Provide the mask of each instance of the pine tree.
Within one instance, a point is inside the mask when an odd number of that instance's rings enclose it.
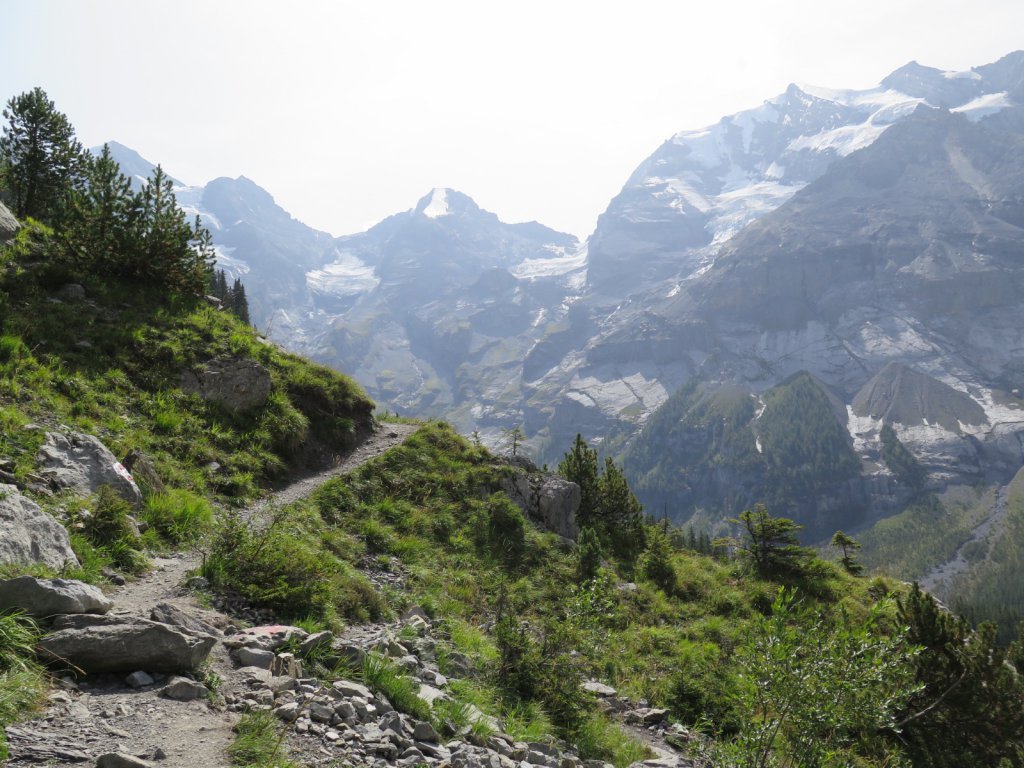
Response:
[[[657,585],[668,594],[673,594],[677,587],[677,578],[672,559],[673,551],[668,538],[660,528],[655,526],[647,534],[647,546],[639,560],[639,570],[645,577]]]
[[[198,215],[192,227],[188,224],[185,214],[177,205],[172,182],[158,165],[140,193],[141,208],[139,246],[130,265],[131,276],[152,279],[176,292],[200,296],[207,285],[215,256],[211,235],[202,225]]]
[[[82,147],[67,116],[58,111],[41,88],[37,88],[10,99],[2,113],[8,123],[0,140],[0,184],[5,190],[14,212],[20,218],[32,217],[53,225],[63,216],[68,206],[70,192],[80,186],[84,161]]]
[[[591,449],[578,433],[571,449],[565,453],[557,469],[558,474],[565,479],[575,483],[580,487],[581,499],[577,514],[577,522],[580,528],[588,527],[597,529],[598,525],[598,507],[600,495],[598,458],[596,450]]]
[[[614,553],[626,563],[633,563],[645,547],[645,537],[641,504],[631,490],[622,471],[611,458],[606,458],[604,471],[599,480],[599,500],[597,514],[600,525]]]
[[[840,561],[846,571],[853,575],[859,575],[863,570],[863,565],[857,562],[852,553],[855,552],[861,548],[861,544],[847,534],[840,530],[837,530],[830,541],[831,546],[841,549],[842,555]]]
[[[509,452],[513,457],[517,456],[521,445],[525,439],[525,435],[520,425],[516,425],[503,431],[503,439],[509,450]]]
[[[899,723],[901,741],[914,764],[948,768],[980,765],[1019,765],[1022,756],[1019,750],[1024,741],[1024,682],[1015,669],[1012,655],[996,643],[996,627],[985,622],[974,631],[965,619],[947,611],[914,583],[909,594],[898,601],[898,622],[909,628],[907,641],[925,650],[915,657],[916,680],[922,687],[906,709]]]
[[[236,316],[246,324],[250,324],[249,309],[244,286],[239,278],[236,278],[230,292],[230,305],[231,309]]]
[[[139,221],[139,200],[132,191],[130,182],[112,156],[108,144],[104,146],[99,156],[87,156],[85,163],[85,186],[73,195],[68,231],[64,239],[72,261],[81,268],[92,269],[104,274],[124,274],[130,259],[126,259],[126,254],[131,254],[136,245],[134,241]]]
[[[222,269],[218,269],[213,274],[210,285],[210,293],[224,304],[228,304],[229,294],[229,289],[227,283],[226,272]]]
[[[747,560],[758,575],[768,577],[791,574],[800,571],[811,555],[810,551],[800,545],[796,534],[803,527],[789,519],[772,517],[764,504],[758,504],[752,509],[746,510],[737,518],[733,518],[728,521],[742,528],[741,538],[727,538],[719,540],[714,543],[736,548],[741,557]]]
[[[699,551],[699,545],[696,533],[692,526],[687,526],[686,543],[686,548],[692,551]]]

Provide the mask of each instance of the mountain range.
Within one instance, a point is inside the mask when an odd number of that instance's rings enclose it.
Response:
[[[621,460],[649,511],[712,526],[760,499],[807,525],[813,539],[842,526],[866,530],[926,493],[943,494],[948,488],[1007,483],[1024,462],[1024,305],[1024,51],[995,62],[963,72],[946,72],[911,62],[868,90],[832,90],[795,84],[759,106],[671,137],[638,166],[585,242],[535,223],[507,224],[458,191],[439,188],[365,232],[336,238],[303,225],[274,203],[271,195],[244,177],[177,189],[179,202],[212,228],[220,267],[245,281],[255,324],[280,343],[354,375],[380,404],[404,414],[441,417],[495,445],[505,429],[522,424],[539,459],[556,460],[578,431]],[[921,488],[906,480],[881,439],[885,424],[924,474]],[[141,175],[149,164],[129,149],[112,144],[115,155],[131,175]]]

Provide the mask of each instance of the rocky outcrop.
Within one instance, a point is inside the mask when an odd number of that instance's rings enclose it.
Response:
[[[67,564],[78,565],[78,560],[71,548],[68,534],[65,528],[40,508],[35,502],[20,494],[16,485],[0,484],[0,563],[13,564],[41,564],[58,571]]]
[[[40,579],[26,575],[0,582],[0,611],[16,609],[38,618],[42,618],[63,614],[104,614],[111,610],[114,604],[98,587],[76,580],[56,579]]]
[[[13,239],[20,228],[20,224],[10,211],[1,201],[0,203],[0,244],[5,243]]]
[[[265,404],[270,394],[272,383],[269,371],[259,363],[250,359],[226,357],[211,360],[196,369],[184,372],[181,377],[181,387],[185,392],[198,395],[206,400],[214,402],[235,414],[261,407]]]
[[[192,634],[178,628],[141,618],[124,616],[94,616],[82,614],[58,617],[53,626],[53,631],[38,644],[37,649],[41,658],[52,663],[76,667],[87,673],[147,671],[152,672],[184,672],[196,669],[206,658],[216,642],[215,638],[205,635]]]
[[[580,486],[552,473],[539,471],[531,462],[518,457],[513,460],[514,471],[512,475],[502,479],[500,486],[528,517],[553,532],[567,539],[576,540],[579,532],[575,517],[581,500]]]
[[[101,441],[93,436],[77,432],[59,433],[46,433],[46,439],[37,456],[37,462],[40,466],[39,474],[55,490],[61,491],[68,490],[83,496],[95,493],[104,485],[112,487],[120,496],[134,505],[141,505],[142,495],[132,476]]]

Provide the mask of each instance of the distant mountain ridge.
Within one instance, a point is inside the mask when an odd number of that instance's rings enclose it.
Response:
[[[909,116],[920,105],[954,110],[977,120],[1007,108],[1020,101],[1022,56],[1013,53],[998,63],[962,72],[945,72],[911,63],[892,73],[876,88],[861,91],[828,89],[791,84],[783,94],[701,130],[678,132],[640,165],[600,219],[590,242],[589,284],[597,290],[622,291],[623,280],[629,288],[642,288],[645,280],[681,279],[711,262],[715,249],[753,221],[781,205],[806,184],[824,174],[834,160],[870,145],[890,126]]]
[[[783,94],[703,129],[679,132],[643,161],[601,217],[587,244],[537,224],[506,224],[457,191],[439,188],[363,233],[334,238],[299,224],[247,179],[218,180],[179,197],[213,224],[221,265],[245,278],[257,320],[280,342],[354,373],[380,403],[414,414],[446,416],[465,432],[477,429],[493,444],[503,428],[522,423],[542,458],[555,459],[578,431],[619,453],[644,440],[641,427],[681,386],[698,381],[703,389],[727,386],[756,397],[805,370],[831,399],[849,409],[845,427],[869,474],[887,472],[876,461],[881,420],[892,419],[902,440],[946,482],[1006,474],[1022,456],[1019,390],[1024,369],[1018,325],[1024,152],[1024,51],[964,72],[945,72],[910,62],[872,89],[857,91],[791,85]],[[854,397],[891,362],[927,379],[929,392],[947,387],[971,401],[955,413],[983,411],[985,417],[950,431],[946,419],[910,424],[893,417],[908,409],[857,412]],[[695,501],[704,507],[720,503],[712,496]]]

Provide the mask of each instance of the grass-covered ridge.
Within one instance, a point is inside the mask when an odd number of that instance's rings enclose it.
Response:
[[[139,284],[108,281],[85,282],[86,300],[77,302],[53,301],[57,286],[41,284],[25,273],[0,286],[9,296],[0,331],[0,450],[15,460],[19,476],[29,474],[42,433],[23,429],[29,421],[54,429],[59,425],[99,436],[119,458],[137,449],[153,457],[159,473],[169,485],[240,502],[253,497],[261,485],[285,475],[290,467],[351,446],[370,428],[373,404],[356,384],[340,374],[279,350],[230,314],[196,299],[167,295]],[[211,359],[225,357],[256,361],[268,369],[274,384],[265,406],[238,415],[181,390],[181,374]]]

